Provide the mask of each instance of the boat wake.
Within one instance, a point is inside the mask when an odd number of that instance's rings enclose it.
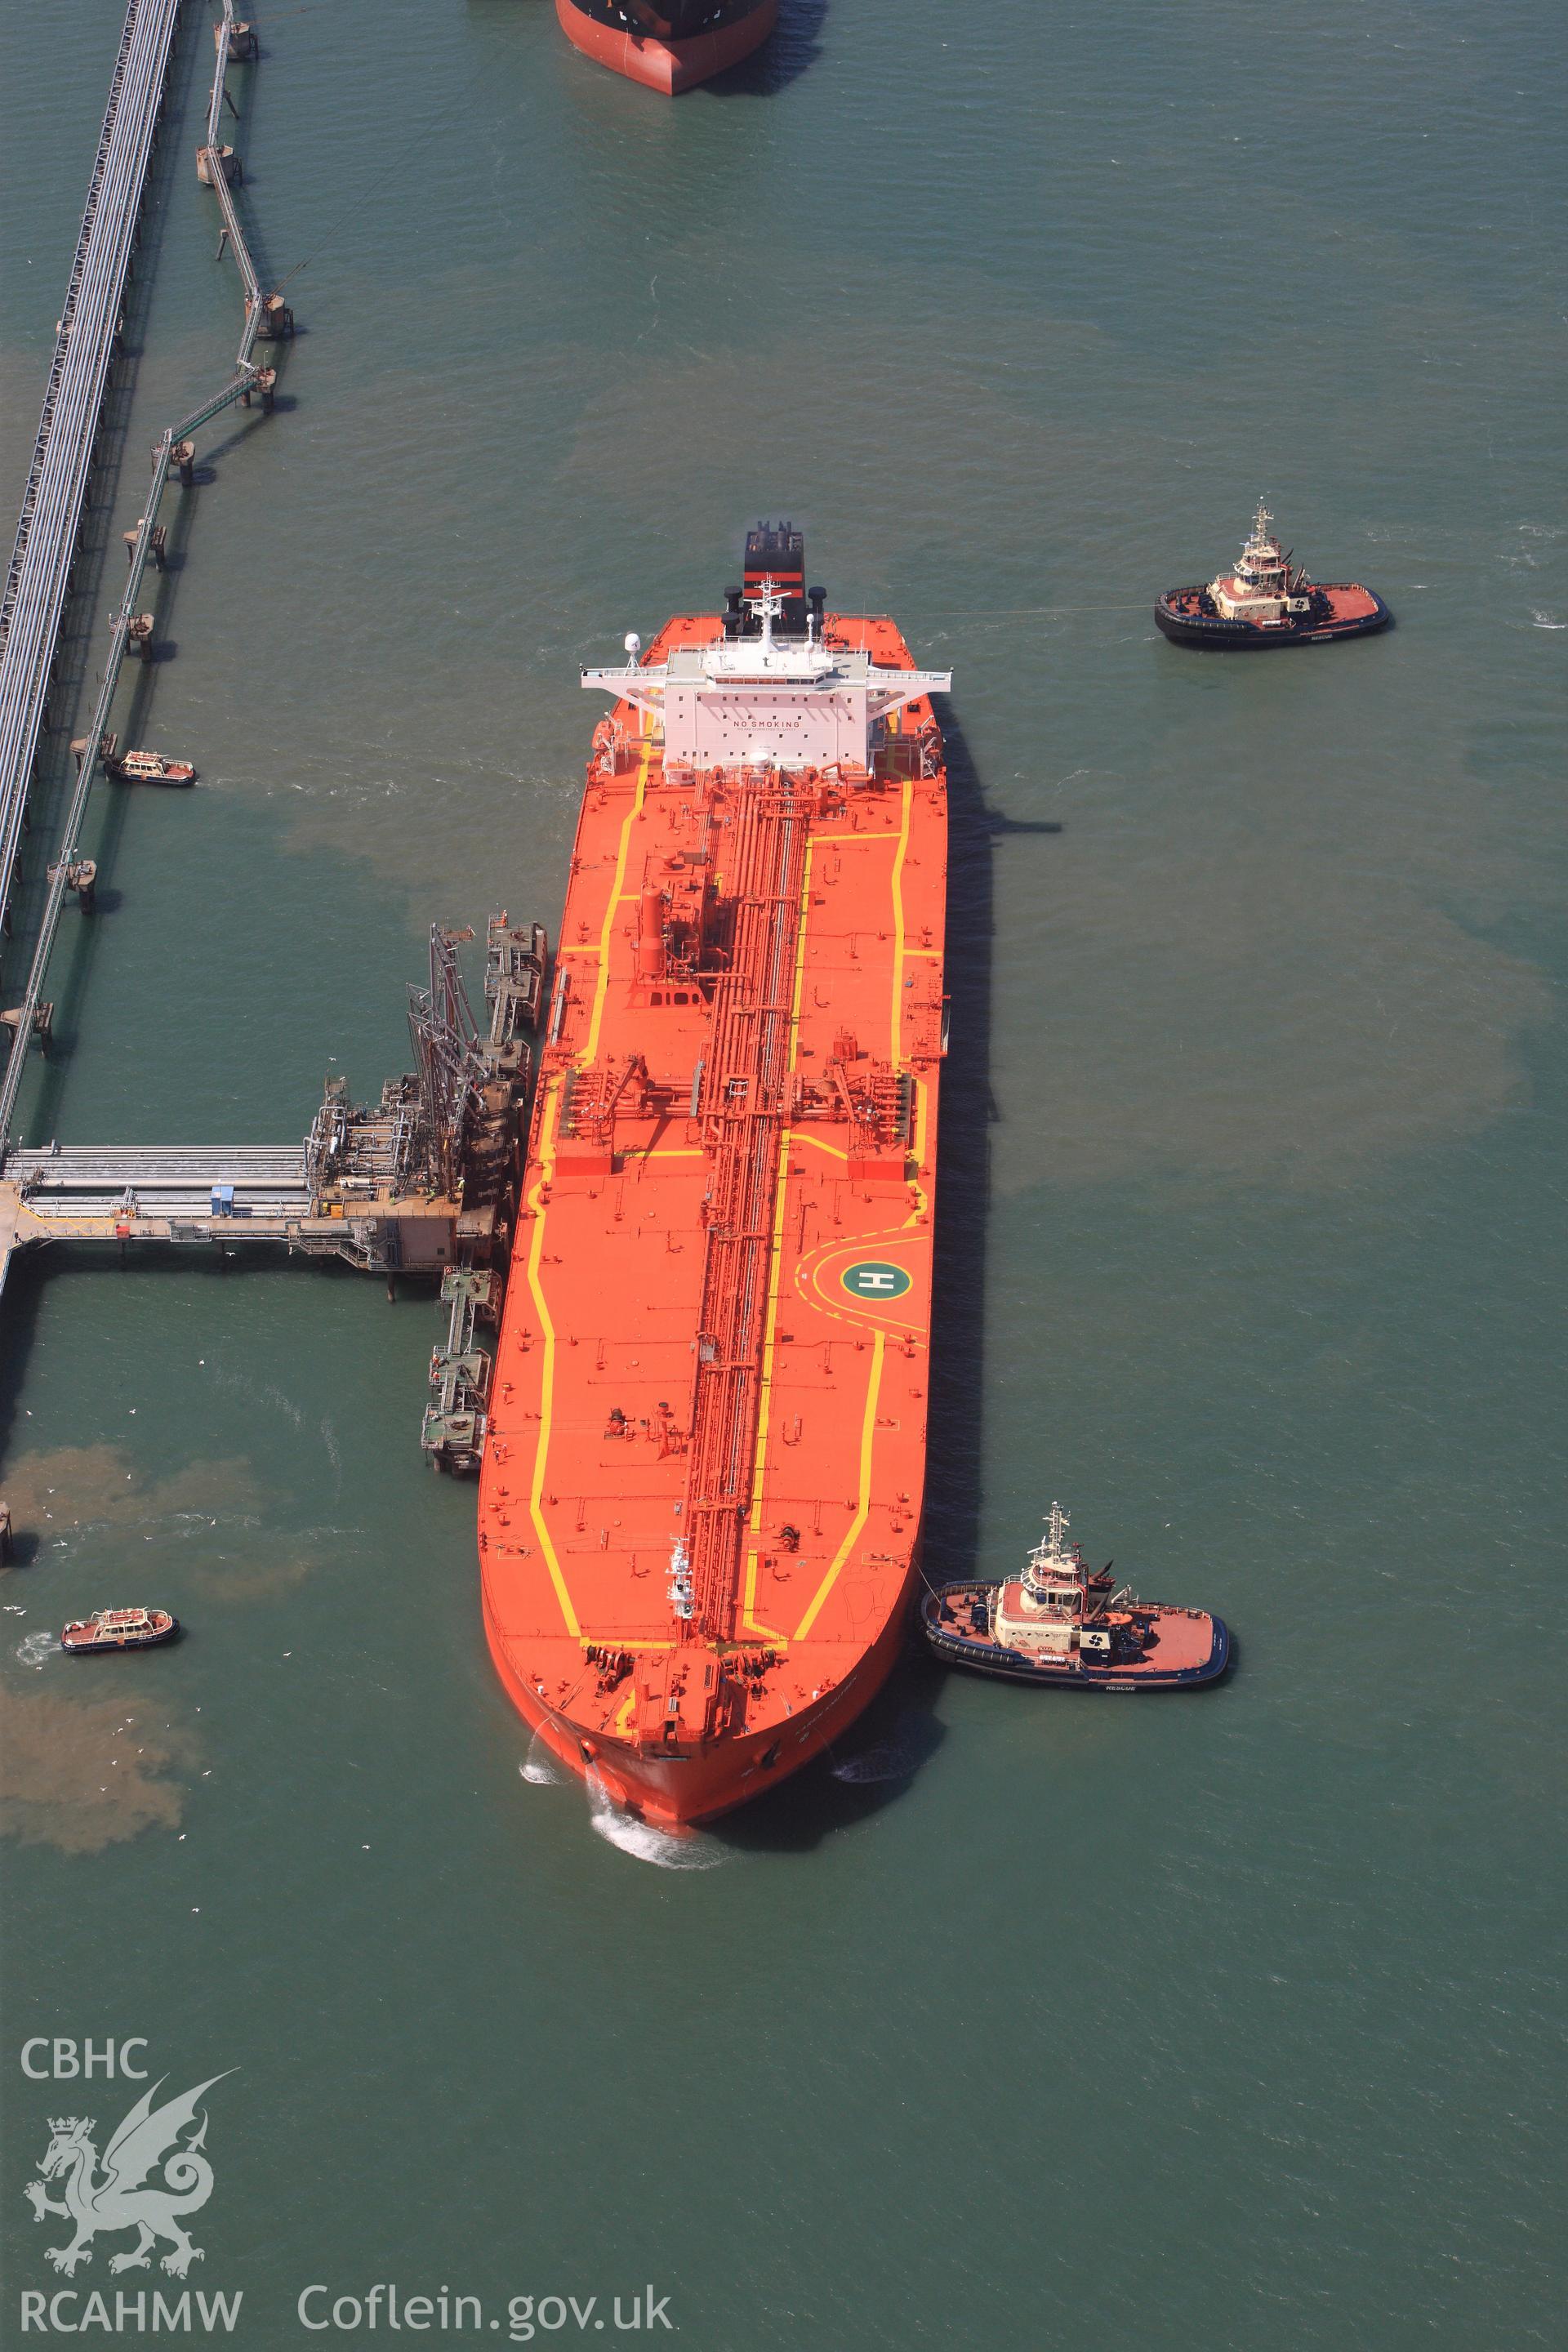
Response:
[[[529,1784],[543,1786],[562,1786],[571,1778],[554,1758],[540,1735],[536,1732],[525,1758],[519,1767],[520,1777]]]
[[[21,1664],[35,1670],[41,1670],[51,1656],[61,1655],[57,1636],[51,1629],[40,1629],[26,1636],[16,1649],[16,1655]]]
[[[661,1869],[694,1871],[714,1868],[730,1858],[729,1852],[718,1840],[700,1831],[675,1834],[658,1830],[614,1804],[595,1772],[585,1776],[592,1829],[621,1853]]]

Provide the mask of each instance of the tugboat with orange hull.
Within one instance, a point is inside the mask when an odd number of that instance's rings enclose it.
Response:
[[[1230,1664],[1231,1640],[1226,1622],[1199,1610],[1142,1602],[1128,1590],[1113,1591],[1109,1570],[1090,1576],[1077,1545],[1066,1541],[1068,1515],[1053,1502],[1046,1538],[1030,1551],[1021,1577],[1011,1580],[954,1583],[929,1589],[922,1602],[922,1622],[929,1644],[942,1661],[995,1677],[1069,1688],[1119,1691],[1193,1686],[1218,1679]]]
[[[556,0],[557,17],[570,42],[585,55],[659,93],[673,96],[701,83],[752,54],[773,32],[779,0]]]
[[[941,1056],[948,794],[932,700],[950,675],[919,669],[891,619],[836,614],[806,580],[799,533],[761,525],[724,611],[671,619],[647,651],[630,635],[625,667],[585,669],[582,684],[614,699],[596,730],[574,853],[491,1394],[479,1532],[486,1633],[501,1683],[551,1751],[622,1805],[667,1828],[711,1818],[794,1773],[847,1727],[877,1692],[899,1651],[919,1551],[930,1375],[931,1261]]]
[[[157,1646],[175,1640],[181,1630],[179,1621],[168,1612],[138,1606],[94,1612],[87,1620],[68,1622],[60,1635],[60,1647],[69,1654],[84,1654]]]
[[[1274,519],[1260,500],[1250,535],[1233,570],[1206,583],[1168,591],[1155,606],[1156,625],[1172,643],[1209,650],[1242,650],[1323,642],[1371,634],[1386,626],[1393,616],[1380,596],[1359,583],[1320,583],[1310,581],[1304,567],[1295,566],[1269,528]]]

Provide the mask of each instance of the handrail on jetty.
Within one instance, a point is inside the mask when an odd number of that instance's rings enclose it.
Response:
[[[16,1013],[0,1092],[0,1167],[11,1144],[11,1127],[30,1042],[38,1029],[43,989],[94,780],[100,765],[109,714],[129,645],[163,492],[175,464],[189,480],[189,436],[227,408],[258,394],[270,411],[276,373],[252,358],[258,337],[291,333],[293,319],[279,295],[264,299],[229,180],[238,164],[217,137],[230,58],[255,56],[255,35],[235,20],[233,0],[223,0],[223,20],[214,27],[216,59],[197,176],[216,194],[226,243],[239,269],[244,295],[244,323],[232,374],[223,387],[164,430],[153,450],[153,479],[132,542],[125,593],[111,618],[110,652],[55,856],[23,1003]],[[5,670],[0,699],[0,897],[7,899],[59,616],[80,516],[97,420],[120,321],[120,300],[180,0],[129,0],[125,31],[72,280],[73,304],[100,221],[116,236],[119,268],[105,317],[115,323],[100,339],[100,364],[73,499],[51,518],[49,538],[58,573],[45,659],[32,666],[37,681],[25,760],[9,760],[9,669]],[[126,185],[120,218],[108,219],[103,203],[111,187],[104,167],[105,149],[115,153],[128,59],[152,46],[154,24],[163,36],[155,58],[134,84],[147,93],[137,122],[142,140],[134,178],[121,173],[111,186]],[[71,307],[68,305],[35,458],[35,476],[53,479],[47,456],[57,376],[75,348]],[[17,540],[21,554],[37,534],[37,506],[31,477]],[[9,655],[9,638],[0,647],[0,663]]]
[[[121,324],[122,302],[178,13],[179,0],[130,0],[80,227],[0,608],[0,910],[8,918],[17,851],[33,769],[108,378]]]

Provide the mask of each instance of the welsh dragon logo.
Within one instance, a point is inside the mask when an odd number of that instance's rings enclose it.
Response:
[[[35,2179],[23,2190],[38,2221],[53,2215],[75,2223],[71,2242],[46,2249],[47,2261],[68,2276],[90,2260],[93,2237],[134,2229],[140,2233],[135,2246],[110,2258],[110,2273],[149,2267],[151,2251],[159,2241],[168,2241],[173,2250],[162,2258],[163,2271],[182,2278],[204,2251],[193,2244],[181,2221],[205,2204],[215,2185],[212,2166],[203,2151],[207,2128],[205,2111],[192,2137],[182,2144],[181,2137],[197,2119],[200,2101],[220,2074],[153,2109],[153,2102],[165,2077],[152,2085],[121,2121],[104,2151],[100,2173],[92,2117],[50,2118],[51,2138]],[[45,2184],[63,2178],[63,2201],[49,2198]]]

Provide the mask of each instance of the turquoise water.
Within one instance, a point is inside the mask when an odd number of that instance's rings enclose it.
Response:
[[[300,314],[279,415],[220,427],[180,517],[141,738],[197,761],[200,791],[102,799],[103,915],[67,929],[51,985],[68,1052],[32,1083],[28,1133],[71,1141],[283,1139],[302,1130],[332,1057],[366,1094],[404,1060],[403,1003],[430,919],[558,914],[591,709],[574,668],[713,595],[756,514],[793,512],[835,601],[896,613],[919,654],[954,668],[953,1049],[930,1549],[941,1566],[1013,1561],[1059,1492],[1090,1555],[1234,1623],[1240,1671],[1193,1702],[1076,1707],[911,1669],[836,1765],[681,1851],[614,1832],[576,1788],[540,1784],[479,1638],[471,1492],[428,1476],[416,1444],[434,1309],[331,1268],[24,1265],[5,1294],[4,1486],[32,1540],[6,1587],[5,2341],[24,2291],[59,2287],[23,2199],[57,2111],[118,2122],[129,2088],[24,2078],[26,2038],[142,2035],[171,2091],[214,2075],[197,2287],[245,2293],[238,2341],[300,2345],[300,2291],[473,2294],[505,2328],[510,2296],[656,2294],[695,2352],[914,2345],[1494,2352],[1555,2340],[1553,2034],[1563,1995],[1554,1609],[1562,1570],[1563,702],[1568,564],[1560,407],[1563,24],[1552,8],[1204,6],[788,6],[777,52],[714,89],[664,106],[573,56],[542,0],[258,12],[264,62],[234,80],[258,248]],[[0,472],[19,486],[120,17],[110,0],[0,24]],[[161,175],[103,577],[72,625],[91,669],[155,433],[227,366],[238,299],[192,163],[210,49],[194,14]],[[1273,664],[1205,661],[1156,638],[1152,596],[1232,555],[1260,491],[1314,571],[1377,585],[1398,615],[1387,637]],[[67,1612],[142,1591],[178,1609],[194,1638],[121,1672],[26,1658]],[[73,2284],[105,2291],[113,2239]]]

